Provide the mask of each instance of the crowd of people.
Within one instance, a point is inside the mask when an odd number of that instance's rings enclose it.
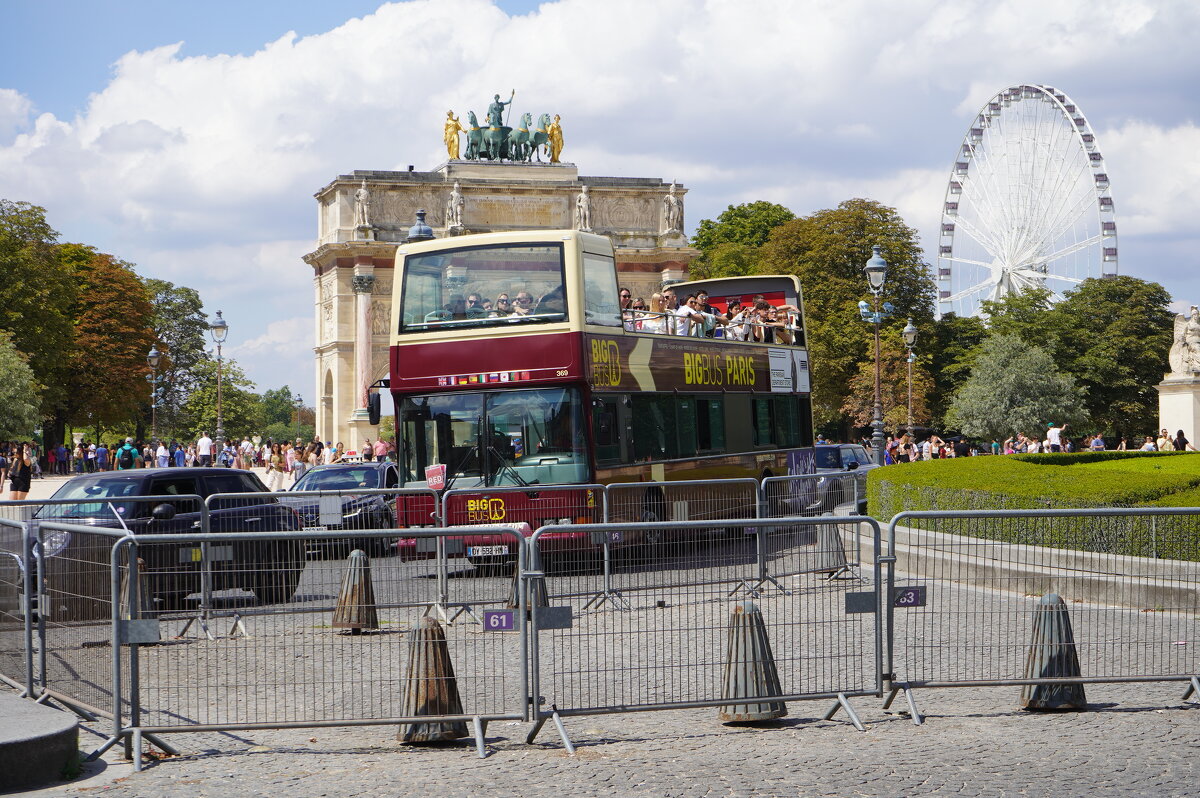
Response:
[[[740,297],[729,297],[724,313],[709,303],[709,294],[704,289],[694,294],[685,294],[681,300],[669,286],[651,295],[648,303],[641,297],[634,297],[628,288],[619,288],[619,297],[623,326],[627,331],[648,333],[725,339],[790,345],[799,342],[799,309],[789,304],[771,305],[761,294],[753,296],[748,304],[743,305]]]
[[[282,490],[288,477],[295,482],[312,466],[345,462],[349,454],[341,442],[322,442],[318,437],[307,443],[301,440],[276,442],[269,439],[257,445],[245,436],[241,441],[229,440],[219,445],[206,432],[193,442],[159,440],[148,444],[126,436],[123,442],[114,443],[81,441],[72,448],[61,444],[42,453],[34,443],[8,442],[0,446],[0,486],[7,478],[10,483],[10,500],[26,499],[32,478],[44,478],[42,462],[50,474],[65,476],[141,468],[157,468],[219,466],[248,469],[265,468],[267,486],[273,490]],[[367,439],[361,450],[353,453],[355,460],[386,459],[394,453],[394,445],[381,439],[373,442]]]
[[[1048,421],[1045,436],[1031,436],[1024,433],[1014,434],[1003,441],[993,440],[985,444],[974,444],[957,435],[945,441],[935,434],[919,441],[907,434],[888,438],[885,448],[887,464],[984,454],[1065,453],[1112,450],[1121,451],[1198,451],[1181,429],[1173,437],[1164,427],[1157,437],[1150,435],[1132,438],[1122,437],[1116,445],[1110,447],[1101,434],[1088,435],[1076,440],[1064,434],[1068,424],[1057,425]],[[870,446],[869,439],[863,443]]]

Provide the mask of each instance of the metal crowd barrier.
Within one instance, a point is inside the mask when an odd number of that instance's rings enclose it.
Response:
[[[1194,643],[1200,609],[1200,508],[1102,508],[1070,510],[905,512],[893,518],[887,534],[887,560],[896,564],[889,574],[887,666],[888,704],[903,690],[915,722],[921,722],[911,692],[917,688],[1117,682],[1189,681],[1189,693],[1200,692],[1200,652]],[[1033,664],[1030,648],[1038,606],[1056,602],[1052,595],[1061,598],[1060,612],[1073,635],[1063,656],[1078,658],[1078,675],[1058,676]]]
[[[604,589],[601,574],[535,573],[546,582],[547,608],[533,600],[533,695],[542,697],[531,741],[546,719],[578,715],[736,705],[824,698],[838,701],[827,717],[843,706],[861,729],[847,698],[881,694],[882,626],[878,621],[882,560],[867,571],[829,579],[825,572],[796,573],[782,579],[763,579],[754,543],[770,534],[758,519],[722,520],[724,527],[737,531],[730,548],[694,546],[684,560],[664,556],[643,564],[651,585],[634,592],[615,582],[624,612],[607,611],[589,598]],[[729,630],[731,615],[747,611],[751,604],[763,616],[780,686],[771,695],[723,690],[723,672],[737,665]],[[694,522],[616,523],[576,527],[578,531],[610,536],[652,533],[657,539],[696,540],[706,525]],[[860,525],[878,551],[881,529],[872,518],[780,518],[782,524],[835,525],[848,522]],[[531,562],[536,563],[547,527],[531,537]],[[687,577],[675,580],[666,574],[677,569]]]

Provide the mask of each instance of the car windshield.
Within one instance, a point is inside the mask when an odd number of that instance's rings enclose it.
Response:
[[[291,489],[298,491],[339,490],[351,490],[367,488],[375,488],[379,486],[379,471],[369,467],[349,468],[337,467],[335,468],[317,468],[307,473]]]
[[[540,245],[502,245],[469,248],[406,257],[404,267],[399,333],[422,332],[448,328],[506,327],[516,324],[560,322],[567,319],[567,310],[564,290],[563,249],[560,243]]]
[[[55,500],[79,500],[77,504],[41,506],[35,517],[40,519],[59,518],[81,518],[112,517],[114,511],[124,517],[134,517],[137,503],[128,500],[140,494],[140,479],[106,479],[102,481],[81,480],[69,482],[58,489],[51,498]]]
[[[836,447],[817,447],[815,451],[815,457],[816,467],[823,469],[841,469],[841,463],[839,457],[839,449]]]

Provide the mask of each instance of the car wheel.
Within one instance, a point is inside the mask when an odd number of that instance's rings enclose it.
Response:
[[[648,523],[652,523],[662,521],[666,519],[665,499],[661,491],[654,489],[648,491],[643,501],[643,506],[640,521]],[[661,529],[642,530],[641,540],[644,546],[655,547],[664,542],[664,535]]]

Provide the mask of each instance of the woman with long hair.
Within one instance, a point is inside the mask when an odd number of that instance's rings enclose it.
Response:
[[[648,308],[646,313],[641,314],[637,326],[639,332],[662,334],[667,332],[667,320],[666,309],[663,294],[656,292],[651,295]]]
[[[32,450],[29,443],[21,443],[18,448],[14,450],[9,469],[10,489],[10,500],[17,501],[27,498],[30,487],[30,483],[32,475]]]
[[[267,488],[272,491],[284,491],[284,478],[286,462],[278,443],[272,443],[265,465],[267,472]]]

